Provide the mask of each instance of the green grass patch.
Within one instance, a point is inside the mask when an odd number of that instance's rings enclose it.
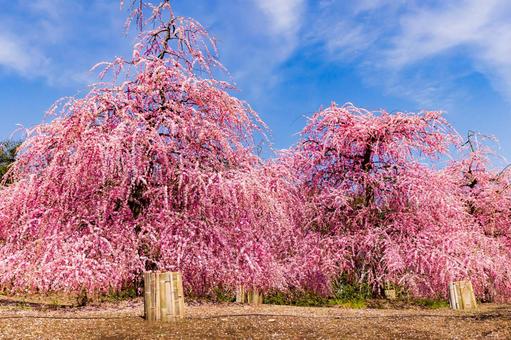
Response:
[[[367,308],[367,304],[364,299],[356,298],[347,298],[325,297],[312,292],[292,291],[287,293],[281,292],[272,292],[265,295],[264,300],[264,304],[284,305],[288,305],[306,307],[321,307],[336,306],[338,307],[356,309]]]
[[[350,300],[330,299],[329,301],[329,305],[331,306],[335,306],[350,309],[363,309],[368,308],[368,305],[366,300],[354,299]]]
[[[450,306],[449,305],[448,301],[444,300],[434,299],[415,299],[410,302],[414,305],[425,308],[432,309],[448,308]]]
[[[131,287],[118,291],[110,291],[108,294],[100,295],[97,300],[100,302],[117,302],[125,300],[133,299],[137,297],[137,290],[135,287]],[[88,298],[83,296],[79,295],[76,300],[85,300]]]
[[[214,288],[211,294],[211,297],[214,302],[218,302],[222,303],[223,302],[234,302],[236,299],[235,294],[231,291],[227,289],[221,288]]]

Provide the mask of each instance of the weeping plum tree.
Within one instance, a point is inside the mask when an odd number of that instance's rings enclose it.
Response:
[[[511,177],[508,166],[500,170],[491,169],[489,155],[496,153],[487,145],[478,141],[478,134],[469,132],[466,144],[467,153],[461,160],[452,162],[444,171],[455,181],[456,185],[453,189],[459,200],[463,205],[465,210],[471,217],[475,226],[475,230],[479,236],[487,245],[487,251],[481,254],[481,265],[478,269],[480,275],[478,284],[481,298],[492,301],[508,297],[511,291],[511,270],[509,263],[511,256]]]
[[[287,184],[278,167],[265,166],[253,152],[253,133],[266,129],[258,116],[247,104],[229,94],[230,84],[211,78],[215,67],[221,67],[215,56],[215,43],[200,24],[192,19],[175,16],[168,0],[156,5],[135,1],[131,5],[130,21],[134,19],[142,30],[131,59],[116,58],[113,62],[97,65],[104,68],[100,75],[109,82],[95,84],[85,98],[60,101],[49,111],[52,122],[34,127],[21,147],[22,151],[8,174],[16,183],[0,190],[0,283],[4,289],[42,291],[54,290],[91,292],[123,289],[139,279],[141,271],[149,269],[183,270],[187,288],[198,294],[207,294],[211,287],[222,286],[231,288],[238,284],[263,288],[284,286],[289,257],[282,258],[286,247],[302,240],[289,214],[280,204],[284,196],[279,190]]]
[[[445,168],[435,168],[436,163],[461,141],[439,112],[416,114],[370,112],[348,104],[341,107],[334,105],[315,114],[308,123],[297,146],[282,153],[277,159],[262,161],[254,152],[256,140],[267,131],[263,122],[248,105],[230,94],[231,85],[212,76],[224,68],[217,60],[215,42],[196,20],[175,16],[168,0],[156,5],[136,0],[129,3],[128,26],[133,20],[141,32],[131,58],[117,58],[112,62],[99,64],[101,79],[84,98],[59,100],[49,111],[50,121],[31,130],[8,171],[0,191],[0,288],[11,291],[32,291],[103,292],[135,285],[144,270],[182,270],[187,290],[195,294],[207,295],[215,288],[232,289],[239,284],[264,290],[298,289],[328,295],[340,275],[354,283],[368,283],[376,293],[387,284],[400,285],[416,296],[444,296],[450,279],[472,278],[478,297],[511,298],[511,200],[509,171],[495,172],[488,170],[485,155],[476,150]]]
[[[336,247],[344,256],[339,267],[352,282],[369,284],[377,291],[389,283],[407,288],[413,294],[421,296],[445,296],[447,283],[451,280],[469,277],[474,281],[478,295],[492,283],[487,280],[489,272],[503,296],[509,296],[509,248],[482,232],[458,195],[460,184],[450,172],[436,170],[428,165],[447,153],[450,147],[459,145],[459,138],[439,112],[425,112],[421,114],[389,114],[383,111],[375,114],[348,104],[341,107],[333,105],[315,114],[302,132],[302,139],[295,151],[293,165],[302,176],[302,184],[306,193],[308,229],[337,238]]]

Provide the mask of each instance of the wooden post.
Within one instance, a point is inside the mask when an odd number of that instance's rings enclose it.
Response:
[[[172,321],[184,317],[184,297],[182,283],[182,276],[180,272],[144,272],[144,311],[145,319],[149,321]]]
[[[255,305],[259,305],[263,303],[263,296],[257,290],[253,289],[254,290],[249,291],[247,295],[247,299],[249,304]]]
[[[156,320],[156,299],[159,298],[159,292],[155,290],[154,284],[156,276],[156,272],[144,272],[144,315],[146,320],[151,321]]]
[[[256,290],[257,289],[252,289],[248,290],[242,285],[238,285],[236,291],[236,302],[239,303],[244,304],[246,303],[254,305],[259,305],[263,303],[263,295]]]
[[[477,308],[477,305],[472,285],[470,281],[457,281],[449,284],[449,299],[450,307],[455,310],[466,310],[473,309]]]
[[[236,290],[236,302],[239,303],[243,304],[246,303],[246,293],[245,289],[243,285],[239,285]]]
[[[391,289],[389,288],[384,290],[384,294],[386,298],[386,299],[391,300],[396,300],[396,293],[395,289]]]
[[[385,281],[384,294],[385,298],[389,300],[394,300],[397,298],[396,293],[396,291],[393,284],[387,281],[386,283]]]

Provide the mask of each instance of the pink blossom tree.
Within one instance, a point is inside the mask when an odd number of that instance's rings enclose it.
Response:
[[[133,20],[141,32],[130,57],[99,64],[101,79],[84,98],[59,100],[49,111],[50,122],[31,129],[0,189],[0,288],[11,291],[57,291],[99,293],[136,286],[144,270],[181,270],[188,293],[208,295],[216,288],[232,290],[239,284],[263,290],[304,290],[330,295],[333,283],[341,274],[354,283],[368,283],[377,294],[387,284],[399,285],[417,296],[443,296],[450,280],[471,278],[479,297],[511,298],[511,201],[509,171],[491,172],[483,152],[473,150],[468,156],[441,169],[436,161],[461,144],[459,137],[438,111],[418,114],[371,112],[348,105],[340,107],[335,104],[315,114],[302,132],[300,143],[273,160],[264,161],[255,154],[256,140],[264,139],[265,125],[249,105],[230,94],[231,85],[214,77],[223,67],[217,60],[215,42],[196,20],[175,16],[168,0],[155,5],[138,0],[129,3],[128,28]]]
[[[302,132],[303,137],[295,151],[294,166],[303,175],[302,179],[308,202],[308,228],[337,239],[337,248],[344,258],[339,267],[353,282],[370,284],[376,292],[389,284],[400,285],[416,296],[445,296],[447,283],[453,279],[470,278],[474,281],[479,295],[488,281],[487,272],[493,272],[501,284],[509,279],[509,252],[501,249],[501,245],[480,232],[458,195],[459,181],[447,171],[436,170],[430,166],[438,157],[447,153],[452,146],[460,145],[459,138],[439,112],[425,112],[421,114],[389,114],[384,111],[375,114],[348,104],[341,107],[333,104],[328,108],[316,113]],[[511,292],[508,285],[501,295],[509,296]]]
[[[208,294],[212,287],[232,288],[239,283],[260,288],[285,287],[286,249],[301,239],[284,203],[292,198],[290,184],[279,174],[279,168],[265,165],[254,153],[253,133],[266,129],[257,114],[245,103],[229,94],[230,84],[211,78],[215,67],[221,67],[215,56],[215,43],[200,24],[192,19],[175,16],[168,0],[156,5],[134,0],[129,21],[136,20],[142,30],[131,59],[116,58],[113,62],[99,65],[105,67],[100,76],[110,81],[93,85],[91,91],[83,98],[60,101],[48,112],[52,120],[30,131],[8,176],[14,183],[0,190],[0,286],[9,290],[96,292],[122,289],[139,280],[142,270],[183,270],[187,288],[197,294]]]
[[[511,290],[511,270],[509,266],[511,259],[511,179],[508,165],[502,169],[492,169],[489,156],[496,153],[485,143],[480,143],[479,138],[488,141],[488,138],[471,131],[465,144],[465,151],[461,160],[452,162],[444,171],[456,182],[455,192],[467,213],[471,216],[475,229],[481,238],[487,245],[487,252],[481,253],[481,263],[487,264],[478,268],[480,279],[477,287],[482,298],[489,301],[497,300],[509,297]]]

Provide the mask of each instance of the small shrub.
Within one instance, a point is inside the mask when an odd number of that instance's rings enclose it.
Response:
[[[227,289],[223,288],[214,288],[211,295],[212,295],[212,300],[215,302],[234,302],[235,300],[235,296],[233,292]]]
[[[352,282],[346,275],[342,275],[333,283],[333,294],[336,299],[343,301],[361,301],[366,300],[373,297],[373,292],[370,286],[366,283],[360,283]]]
[[[264,300],[266,304],[284,305],[288,305],[308,307],[339,306],[341,307],[358,309],[367,307],[366,299],[371,298],[370,290],[365,286],[356,286],[345,284],[341,287],[337,286],[334,290],[334,294],[330,296],[323,296],[314,292],[309,291],[293,290],[288,292],[274,291],[266,294]]]
[[[116,302],[135,298],[138,296],[137,292],[137,288],[133,287],[129,287],[119,291],[110,291],[108,294],[99,296],[98,300],[101,302]]]

